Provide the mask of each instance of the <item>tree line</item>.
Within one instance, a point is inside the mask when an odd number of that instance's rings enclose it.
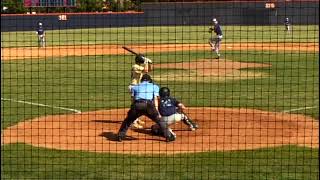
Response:
[[[24,7],[24,0],[1,0],[1,13],[5,13],[12,14],[33,12],[40,13],[46,13],[69,12],[106,12],[110,11],[114,12],[135,11],[141,11],[141,1],[139,0],[76,0],[76,6],[72,7]]]

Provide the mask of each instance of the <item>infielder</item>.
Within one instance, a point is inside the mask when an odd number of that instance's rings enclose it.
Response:
[[[38,37],[38,47],[45,47],[45,31],[43,27],[43,23],[42,22],[38,22],[38,27],[37,25],[36,33]]]
[[[126,137],[126,133],[128,129],[135,120],[144,114],[146,116],[158,124],[164,136],[168,142],[175,140],[175,135],[170,132],[168,127],[166,127],[164,123],[160,124],[160,119],[161,117],[158,110],[158,106],[159,86],[152,83],[152,79],[148,74],[144,74],[141,79],[141,83],[132,87],[131,89],[132,97],[132,104],[130,109],[118,132],[117,136],[117,140],[121,142]]]
[[[290,32],[290,27],[289,18],[285,18],[285,22],[284,23],[285,27],[285,31]]]
[[[220,46],[222,39],[223,35],[221,27],[218,23],[218,22],[215,18],[211,21],[213,21],[213,29],[211,26],[209,29],[209,33],[212,33],[213,30],[216,34],[216,37],[212,37],[209,39],[209,43],[213,51],[217,54],[217,58],[215,59],[219,59],[220,58],[220,54],[219,52]]]
[[[181,102],[177,101],[174,97],[170,96],[170,89],[166,87],[162,87],[159,92],[160,97],[159,106],[159,112],[161,116],[161,120],[159,124],[155,124],[151,126],[151,130],[152,134],[157,135],[163,135],[163,133],[159,125],[160,124],[168,128],[169,132],[175,136],[173,137],[176,137],[175,133],[169,127],[171,125],[181,121],[188,126],[191,131],[195,131],[198,127],[198,125],[191,120],[187,115],[183,113],[183,111],[186,107]]]
[[[135,64],[132,66],[131,71],[131,82],[128,88],[130,93],[131,93],[132,87],[138,85],[141,81],[141,79],[143,75],[148,73],[151,68],[152,60],[151,60],[147,58],[142,55],[137,55],[135,58]],[[142,129],[143,127],[144,122],[142,120],[138,119],[136,119],[132,125],[132,127],[139,129]]]

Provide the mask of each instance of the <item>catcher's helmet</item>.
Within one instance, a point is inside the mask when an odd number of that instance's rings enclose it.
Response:
[[[166,87],[162,87],[162,89],[161,87],[159,93],[160,97],[169,97],[170,95],[170,89]]]
[[[144,61],[143,55],[140,54],[135,57],[135,61],[137,64],[141,64],[145,62]]]
[[[152,81],[152,79],[150,75],[146,74],[144,74],[141,79],[141,82],[146,81],[151,83]]]

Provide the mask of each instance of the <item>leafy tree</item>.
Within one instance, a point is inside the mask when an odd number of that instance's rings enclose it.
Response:
[[[105,4],[104,0],[77,0],[77,6],[76,11],[79,12],[93,12],[98,11],[98,12],[102,11],[102,7],[103,8]]]
[[[31,8],[33,11],[45,13],[60,12],[100,12],[106,9],[103,8],[107,6],[107,10],[118,12],[131,10],[140,11],[141,9],[141,0],[76,0],[76,7],[74,8],[49,7],[35,7]],[[1,3],[2,13],[26,13],[29,9],[25,8],[24,5],[24,0],[1,0]],[[7,7],[5,11],[4,12],[3,7]]]
[[[1,3],[1,9],[2,13],[24,13],[28,10],[24,7],[24,3],[23,0],[2,0]],[[8,9],[4,10],[4,8],[5,7]]]
[[[137,10],[141,10],[141,0],[108,0],[107,4],[109,5],[111,11],[115,11],[116,12],[120,11]]]

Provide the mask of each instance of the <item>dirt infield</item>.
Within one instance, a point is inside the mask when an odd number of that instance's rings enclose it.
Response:
[[[186,112],[199,124],[200,128],[196,131],[188,131],[186,126],[181,123],[175,125],[173,128],[177,135],[177,141],[169,143],[165,142],[163,137],[151,136],[149,127],[153,123],[147,119],[146,129],[138,131],[129,130],[127,135],[131,138],[122,142],[114,142],[115,134],[126,114],[127,109],[122,109],[106,110],[76,114],[47,116],[25,121],[6,129],[2,132],[1,139],[3,144],[15,143],[19,142],[29,144],[38,147],[42,147],[65,150],[78,150],[94,152],[107,152],[137,154],[153,154],[164,153],[169,154],[214,151],[246,150],[250,149],[274,147],[291,144],[316,148],[319,146],[319,123],[317,120],[301,115],[270,112],[250,109],[208,108],[191,108]]]
[[[57,46],[42,48],[33,47],[15,48],[1,48],[2,51],[1,60],[10,60],[35,59],[35,60],[47,57],[54,57],[75,56],[98,55],[116,55],[129,53],[122,49],[122,46],[118,45],[92,45],[63,46]],[[303,51],[314,52],[318,52],[319,48],[318,43],[229,43],[227,44],[222,44],[221,47],[222,50],[255,50],[282,51],[287,51],[298,52]],[[151,44],[145,45],[135,45],[129,46],[137,51],[142,53],[155,52],[165,52],[180,51],[203,50],[210,50],[209,44]]]
[[[153,67],[161,69],[175,69],[175,72],[171,72],[163,73],[160,75],[154,75],[153,78],[158,81],[195,81],[199,82],[203,81],[207,82],[211,82],[215,80],[223,81],[226,80],[235,80],[244,79],[259,78],[268,76],[268,74],[259,72],[247,71],[240,71],[241,69],[254,68],[258,68],[271,67],[271,64],[263,63],[265,64],[259,63],[253,63],[239,62],[223,59],[215,60],[207,59],[202,60],[198,60],[194,62],[169,63],[165,64],[166,63],[157,64]]]

